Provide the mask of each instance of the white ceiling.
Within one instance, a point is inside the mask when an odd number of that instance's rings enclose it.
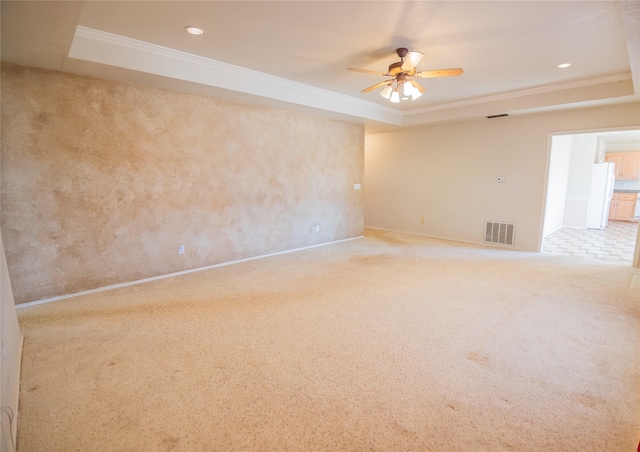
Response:
[[[612,1],[153,1],[17,2],[2,0],[2,61],[137,83],[365,123],[369,132],[449,121],[468,120],[501,113],[520,114],[536,111],[640,100],[640,9],[636,0]],[[362,94],[360,90],[385,79],[381,76],[346,71],[349,66],[383,72],[398,59],[394,52],[398,46],[420,51],[425,55],[417,70],[463,67],[465,73],[459,77],[418,79],[427,91],[420,99],[393,104],[378,95],[379,90]],[[205,36],[195,37],[183,32],[185,25],[196,25],[206,30]],[[572,67],[562,70],[556,65],[570,61]]]
[[[600,132],[595,134],[599,140],[603,141],[605,152],[610,151],[636,151],[640,150],[640,130],[625,130],[623,131],[614,131]]]

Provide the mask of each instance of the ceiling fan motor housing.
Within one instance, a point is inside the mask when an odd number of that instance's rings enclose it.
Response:
[[[391,64],[388,69],[388,73],[392,75],[395,75],[403,71],[401,69],[403,62],[397,62]]]
[[[408,52],[409,52],[407,48],[399,48],[395,50],[397,54],[401,59],[401,61],[394,63],[391,64],[388,69],[388,73],[392,75],[396,75],[401,73],[403,72],[401,68],[404,62],[404,58],[407,56]]]
[[[395,50],[397,54],[401,59],[404,59],[408,53],[408,49],[406,48],[399,48]]]

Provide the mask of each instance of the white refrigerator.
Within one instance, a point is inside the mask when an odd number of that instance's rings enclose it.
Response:
[[[614,163],[610,162],[593,164],[590,196],[587,211],[587,216],[586,227],[593,229],[602,229],[607,225],[610,205],[613,194],[615,180]]]

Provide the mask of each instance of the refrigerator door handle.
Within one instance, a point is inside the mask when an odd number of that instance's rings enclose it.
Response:
[[[615,177],[613,173],[610,173],[609,176],[608,190],[607,197],[610,201],[613,197],[614,187],[615,181]]]

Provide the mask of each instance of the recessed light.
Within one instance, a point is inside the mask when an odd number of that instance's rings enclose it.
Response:
[[[206,31],[198,27],[192,26],[186,26],[184,29],[187,33],[198,36],[204,35]]]
[[[559,64],[557,67],[561,69],[567,68],[571,66],[573,64],[569,63],[561,63],[563,64]]]

